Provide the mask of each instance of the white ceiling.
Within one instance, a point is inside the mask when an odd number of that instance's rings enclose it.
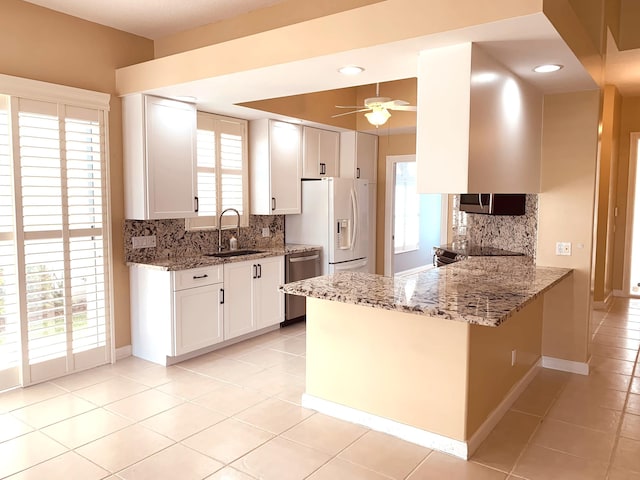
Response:
[[[354,50],[225,75],[152,89],[145,92],[167,97],[178,97],[191,96],[197,98],[198,109],[249,119],[262,117],[265,113],[234,105],[245,102],[371,84],[413,77],[417,77],[419,53],[423,50],[474,41],[519,76],[545,93],[554,93],[595,89],[596,85],[544,15],[535,14],[486,24]],[[543,63],[561,63],[565,68],[554,74],[537,74],[532,71],[533,67]],[[339,66],[355,64],[365,68],[364,72],[357,76],[344,76],[337,72]]]
[[[189,96],[197,98],[198,109],[250,119],[261,117],[265,113],[235,105],[238,103],[376,83],[417,76],[419,51],[464,42],[476,42],[516,74],[546,93],[584,90],[597,88],[594,82],[545,16],[540,13],[437,34],[278,65],[148,90],[146,92],[168,97]],[[278,3],[283,0],[26,0],[32,3],[153,39],[227,18]],[[554,74],[542,75],[533,73],[531,68],[542,63],[561,63],[565,68]],[[364,73],[355,77],[340,76],[335,69],[347,64],[358,64],[366,69]]]
[[[151,39],[157,39],[196,27],[216,22],[278,3],[284,0],[25,0],[31,3],[57,11]]]

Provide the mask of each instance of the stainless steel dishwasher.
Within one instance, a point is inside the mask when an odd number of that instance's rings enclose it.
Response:
[[[320,263],[321,249],[289,254],[285,256],[285,282],[287,283],[314,277],[321,275],[321,265]],[[281,323],[281,327],[293,323],[303,320],[306,314],[306,297],[286,294],[285,299],[285,321]]]

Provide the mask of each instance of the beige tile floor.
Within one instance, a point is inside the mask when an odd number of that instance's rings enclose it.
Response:
[[[640,369],[636,369],[640,339],[640,300],[616,299],[608,312],[593,312],[592,374],[588,377],[542,369],[471,459],[467,462],[302,408],[299,404],[304,387],[305,326],[300,323],[166,369],[133,357],[115,363],[39,385],[0,394],[0,478],[23,479],[117,479],[314,480],[457,479],[478,480],[522,479],[539,480],[640,479]]]

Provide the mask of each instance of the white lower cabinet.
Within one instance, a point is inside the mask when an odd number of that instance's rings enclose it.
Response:
[[[174,347],[173,352],[174,356],[181,355],[219,343],[224,340],[222,306],[221,302],[223,283],[207,286],[192,288],[174,292],[174,298],[175,318],[173,323],[174,331]]]
[[[284,294],[278,291],[278,287],[284,283],[284,256],[277,256],[248,261],[234,262],[211,266],[171,272],[142,266],[134,266],[130,268],[132,355],[163,365],[171,364],[171,357],[178,357],[279,323],[284,320]]]
[[[224,273],[224,321],[225,341],[266,327],[278,324],[284,320],[284,294],[278,291],[278,287],[284,283],[284,256],[278,256],[249,261],[225,264]]]

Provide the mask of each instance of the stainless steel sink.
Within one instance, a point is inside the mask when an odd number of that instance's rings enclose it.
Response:
[[[237,256],[254,254],[259,253],[264,253],[260,250],[244,249],[239,250],[227,251],[205,254],[207,256],[221,258],[233,257]]]

